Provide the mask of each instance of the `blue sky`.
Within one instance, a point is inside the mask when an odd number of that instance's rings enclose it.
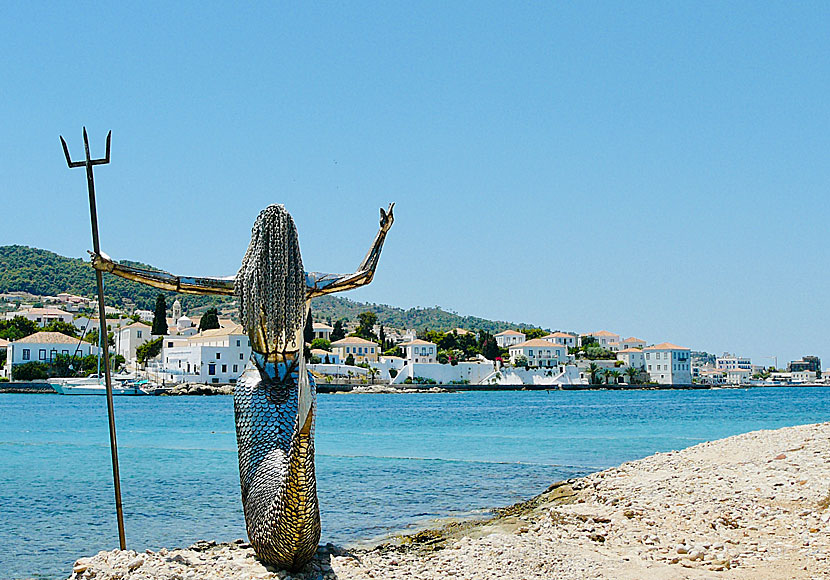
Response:
[[[91,246],[83,171],[66,169],[57,137],[64,134],[75,157],[82,154],[81,125],[89,129],[94,155],[102,155],[106,130],[113,130],[112,164],[96,171],[102,246],[112,257],[141,260],[180,274],[227,275],[237,270],[257,212],[268,203],[283,202],[296,218],[306,269],[343,273],[357,266],[376,231],[378,207],[396,200],[396,218],[374,284],[346,296],[404,307],[440,305],[461,313],[583,331],[603,329],[715,352],[729,349],[764,365],[816,353],[829,364],[827,246],[830,120],[830,5],[823,3],[454,3],[328,3],[309,6],[269,3],[257,7],[188,3],[121,6],[4,3],[0,8],[4,26],[0,119],[0,186],[2,193],[0,244],[25,244],[79,257]]]

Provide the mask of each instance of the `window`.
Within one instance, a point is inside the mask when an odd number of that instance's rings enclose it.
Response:
[[[69,355],[69,350],[65,349],[64,348],[61,352],[61,354],[65,355]]]
[[[142,332],[141,330],[137,330],[136,334],[137,338],[142,338]]]
[[[651,371],[652,369],[652,365],[648,365],[648,370]]]
[[[52,360],[56,359],[57,355],[58,354],[56,349],[52,349],[50,352],[50,360]]]
[[[218,361],[221,357],[221,353],[217,351],[215,359],[216,358]]]
[[[227,373],[227,364],[223,364],[222,367],[222,373]]]
[[[236,346],[239,347],[240,347],[241,343],[241,340],[237,339],[236,342]]]
[[[30,360],[30,349],[23,349],[22,354],[22,359],[25,360]]]
[[[211,375],[215,375],[216,373],[216,366],[214,363],[210,363],[208,366],[208,374]]]
[[[238,366],[239,365],[235,364],[233,366],[233,371],[234,373],[238,372]]]
[[[239,358],[240,360],[244,360],[244,356],[243,353],[239,353]]]
[[[174,342],[170,341],[168,343],[168,348],[172,348],[173,347],[173,343]]]
[[[46,360],[46,349],[39,349],[39,360],[44,361]]]

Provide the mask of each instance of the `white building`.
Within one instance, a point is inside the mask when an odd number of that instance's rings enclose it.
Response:
[[[739,368],[733,368],[724,371],[726,375],[726,383],[736,385],[749,384],[751,379],[751,372],[749,369]]]
[[[716,358],[716,369],[721,370],[743,369],[751,371],[752,367],[750,359],[746,357],[739,357],[725,352],[723,356]]]
[[[118,354],[124,357],[127,362],[133,362],[136,358],[136,351],[138,347],[152,339],[150,326],[141,322],[136,322],[121,328],[116,335],[116,349]]]
[[[83,357],[98,353],[98,347],[61,333],[55,332],[38,332],[7,344],[6,376],[9,376],[9,372],[13,366],[33,362],[50,363],[60,355]]]
[[[140,309],[136,309],[133,314],[139,316],[140,320],[145,322],[152,323],[153,319],[154,319],[154,315],[153,311]]]
[[[622,361],[626,367],[632,367],[636,369],[645,368],[645,358],[644,353],[642,350],[634,348],[630,348],[617,351],[616,356],[617,360]]]
[[[314,322],[313,325],[314,339],[319,339],[330,340],[330,338],[333,328],[327,325],[328,324]]]
[[[505,348],[522,343],[526,341],[526,335],[523,333],[509,329],[494,335],[497,345],[501,348]]]
[[[595,332],[580,334],[580,345],[582,345],[585,338],[592,337],[596,340],[596,344],[601,347],[610,350],[610,343],[619,343],[620,335],[604,330]]]
[[[817,374],[815,371],[807,370],[800,370],[796,371],[792,371],[791,376],[791,382],[796,383],[814,383],[817,379]]]
[[[575,348],[577,345],[577,336],[572,334],[557,331],[541,338],[544,340],[570,348]]]
[[[515,367],[518,356],[524,356],[527,360],[529,366],[536,367],[555,367],[568,360],[567,347],[563,345],[558,345],[542,339],[533,339],[509,347],[509,353],[511,362]]]
[[[437,353],[438,349],[437,345],[431,342],[418,339],[400,344],[398,346],[403,349],[405,354],[404,358],[410,363],[437,363]]]
[[[6,319],[11,320],[16,317],[20,316],[36,323],[42,328],[54,322],[60,321],[66,323],[72,323],[73,319],[72,314],[56,308],[32,308],[6,313]]]
[[[332,352],[321,349],[312,349],[311,352],[312,356],[316,356],[320,358],[320,364],[331,364],[338,365],[342,364],[340,357],[336,354]]]
[[[646,346],[646,342],[640,339],[634,337],[630,337],[625,339],[621,339],[617,342],[611,342],[608,349],[613,352],[619,352],[628,349],[642,349]]]
[[[651,381],[661,384],[691,384],[690,349],[667,343],[663,343],[644,348],[646,369],[650,376]]]
[[[251,349],[249,340],[241,325],[231,327],[207,330],[190,337],[165,337],[162,350],[160,372],[163,380],[176,382],[219,383],[235,383],[244,370],[251,355]]]

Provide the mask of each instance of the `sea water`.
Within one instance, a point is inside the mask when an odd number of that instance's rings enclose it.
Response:
[[[534,496],[552,483],[652,454],[749,431],[830,420],[830,387],[680,391],[597,391],[471,392],[436,394],[377,395],[328,394],[319,396],[316,435],[318,489],[325,542],[357,544],[443,517],[473,515]],[[66,578],[75,558],[118,547],[105,401],[104,397],[0,394],[0,578]],[[239,493],[232,397],[116,397],[115,405],[127,543],[132,550],[184,547],[202,538],[223,541],[246,537]]]

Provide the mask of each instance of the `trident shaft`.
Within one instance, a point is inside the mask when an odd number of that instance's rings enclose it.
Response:
[[[103,359],[105,370],[106,392],[112,464],[117,520],[120,546],[122,550],[126,549],[117,448],[113,401],[112,387],[106,329],[106,321],[102,272],[96,269],[96,273],[99,313],[99,346],[103,351]],[[66,142],[61,135],[60,139],[69,168],[86,167],[87,180],[94,253],[100,254],[97,213],[96,206],[93,170],[93,166],[106,164],[110,162],[111,131],[107,134],[105,158],[99,159],[91,159],[87,132],[84,126],[83,131],[83,138],[85,150],[85,160],[72,162]]]

